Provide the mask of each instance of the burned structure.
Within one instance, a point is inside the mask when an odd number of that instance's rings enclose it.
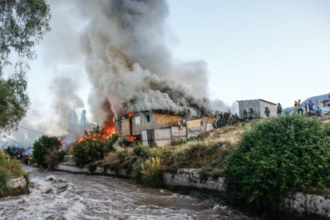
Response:
[[[159,111],[153,111],[129,112],[115,119],[115,126],[116,134],[122,137],[125,136],[129,141],[138,140],[142,145],[149,146],[158,146],[158,147],[170,145],[170,144],[185,141],[190,137],[198,136],[203,132],[212,129],[212,125],[214,120],[214,116],[202,116],[198,119],[192,120],[187,120],[185,114],[175,114],[157,110]]]
[[[254,100],[247,100],[237,101],[239,105],[239,117],[242,119],[244,119],[243,112],[245,109],[248,113],[251,108],[253,110],[256,118],[267,118],[266,114],[265,113],[265,109],[267,106],[270,112],[270,117],[276,117],[277,115],[276,104],[262,99],[256,99]]]

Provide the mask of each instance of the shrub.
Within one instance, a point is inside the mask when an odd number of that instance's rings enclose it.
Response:
[[[292,117],[288,116],[271,119],[253,126],[250,131],[243,134],[241,141],[238,144],[238,148],[232,152],[228,159],[228,163],[224,172],[227,196],[232,203],[246,207],[251,210],[261,213],[279,213],[284,211],[285,205],[284,200],[290,192],[303,191],[307,192],[315,187],[321,189],[329,186],[330,180],[330,163],[329,128],[319,121],[296,115]]]
[[[148,157],[148,147],[142,146],[138,146],[134,147],[133,151],[136,156],[143,157]]]
[[[152,157],[148,159],[143,163],[141,165],[141,171],[140,171],[142,175],[142,182],[146,185],[150,186],[151,187],[157,187],[161,186],[162,181],[161,180],[161,166],[162,160],[158,157]]]
[[[48,166],[46,159],[46,154],[47,156],[48,151],[54,148],[58,150],[61,146],[61,142],[59,141],[57,137],[53,137],[43,136],[40,138],[34,143],[33,148],[34,149],[33,154],[33,161],[40,167],[47,168]]]
[[[105,142],[101,141],[90,141],[78,143],[78,144],[74,146],[73,151],[73,156],[76,166],[81,167],[83,167],[89,164],[102,159],[104,158],[106,154],[112,151],[115,151],[114,146],[113,148],[114,141],[110,140]]]
[[[46,162],[49,168],[53,169],[54,168],[62,161],[66,153],[65,151],[61,150],[58,149],[54,147],[54,148],[48,150],[46,157]]]

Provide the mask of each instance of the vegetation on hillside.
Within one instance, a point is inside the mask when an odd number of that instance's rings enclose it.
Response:
[[[8,184],[8,180],[9,182],[10,178],[14,178],[19,177],[23,175],[26,175],[26,173],[23,169],[23,164],[19,161],[15,159],[10,159],[10,157],[2,151],[0,149],[0,197],[2,197],[9,194],[10,190],[11,190],[9,185]]]
[[[136,146],[133,148],[127,148],[117,147],[116,152],[110,152],[104,159],[94,163],[107,169],[110,169],[116,171],[122,168],[132,171],[134,170],[138,172],[137,179],[138,182],[147,182],[143,180],[148,178],[146,172],[141,172],[142,166],[145,162],[154,158],[158,158],[161,162],[159,165],[162,170],[175,170],[181,168],[202,168],[203,173],[216,176],[220,176],[221,172],[224,168],[226,163],[226,158],[228,154],[238,141],[240,136],[246,129],[243,125],[240,125],[219,129],[212,132],[205,133],[199,137],[190,139],[188,142],[176,144],[175,146],[171,146],[156,148],[151,148],[144,146]],[[154,182],[158,181],[156,178]]]
[[[237,148],[231,154],[228,159],[226,168],[224,172],[227,197],[232,203],[264,214],[275,213],[279,213],[284,210],[285,206],[284,199],[290,194],[298,191],[309,192],[314,189],[323,189],[330,186],[330,126],[322,123],[318,120],[312,119],[302,116],[295,115],[275,118],[264,121],[252,127],[252,130],[243,134]]]

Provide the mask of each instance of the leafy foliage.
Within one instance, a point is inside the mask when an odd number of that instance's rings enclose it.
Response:
[[[13,50],[18,54],[21,59],[27,58],[28,59],[33,59],[35,55],[33,48],[42,38],[45,33],[50,30],[49,23],[50,17],[50,8],[45,0],[27,0],[23,1],[19,0],[8,0],[4,1],[0,1],[0,66],[0,74],[1,76],[3,66],[9,64],[8,57]]]
[[[0,74],[0,130],[8,131],[13,128],[17,128],[18,124],[25,116],[30,103],[28,96],[26,92],[27,84],[24,75],[19,74],[15,74],[7,79],[3,79]]]
[[[116,140],[115,139],[111,139],[107,141],[88,141],[79,143],[73,147],[73,157],[77,167],[83,167],[89,164],[103,159],[107,153],[114,151],[116,150],[113,146]]]
[[[161,180],[161,170],[162,160],[158,157],[152,157],[148,159],[143,163],[141,165],[141,169],[140,173],[142,174],[142,182],[147,185],[151,187],[157,187],[161,186],[162,181]]]
[[[33,158],[34,162],[36,162],[39,167],[47,168],[48,166],[47,162],[46,157],[49,151],[54,149],[58,152],[61,146],[61,142],[60,142],[57,137],[53,137],[43,136],[40,138],[34,143],[33,148],[34,149],[33,154]]]
[[[322,189],[329,186],[330,180],[330,133],[329,126],[323,124],[319,121],[296,115],[292,117],[288,116],[275,118],[258,124],[252,127],[251,131],[244,134],[236,149],[232,153],[229,157],[227,166],[224,172],[227,196],[232,203],[246,207],[251,210],[263,213],[278,213],[284,210],[285,205],[284,200],[290,192],[303,191],[308,191],[314,188]]]
[[[17,128],[19,121],[25,116],[30,103],[26,92],[27,84],[25,77],[25,74],[29,68],[25,60],[25,59],[30,60],[35,57],[35,52],[33,48],[42,38],[45,33],[50,30],[49,26],[50,12],[49,6],[45,0],[27,0],[23,1],[19,0],[7,0],[3,1],[0,1],[0,130],[7,131],[14,128]],[[15,64],[15,74],[12,74],[7,80],[3,76],[3,71],[5,66],[11,64],[8,59],[9,55],[14,51],[18,56],[18,60]]]

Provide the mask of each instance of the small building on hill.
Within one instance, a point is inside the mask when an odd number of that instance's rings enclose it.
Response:
[[[242,120],[244,118],[243,113],[243,112],[245,109],[248,113],[251,107],[252,108],[254,112],[256,118],[267,118],[266,114],[265,113],[265,108],[268,107],[270,111],[270,117],[276,117],[277,115],[277,108],[275,103],[271,102],[261,99],[257,99],[253,100],[247,100],[237,101],[239,105],[239,115]]]

